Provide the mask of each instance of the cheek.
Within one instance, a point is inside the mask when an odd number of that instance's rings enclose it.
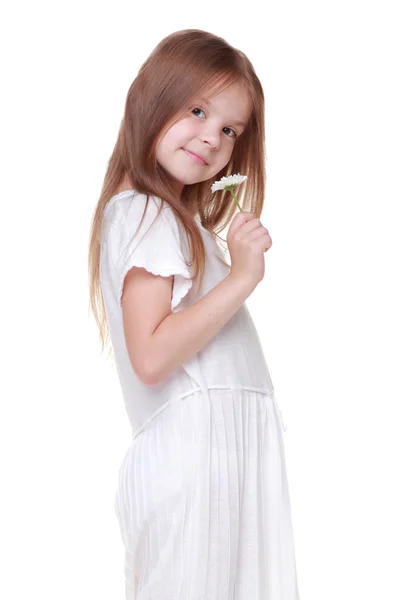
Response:
[[[224,165],[225,166],[229,161],[230,160],[233,153],[234,147],[232,143],[231,144],[229,139],[221,153],[221,160],[223,161]]]
[[[175,150],[184,146],[196,135],[195,124],[192,119],[188,118],[187,120],[186,118],[179,121],[169,128],[160,142],[158,153],[160,157],[166,157],[169,153],[177,151]]]
[[[219,170],[225,167],[229,162],[232,156],[233,152],[232,148],[229,148],[221,156],[221,160],[219,168]]]
[[[181,140],[185,141],[189,138],[196,134],[196,124],[194,119],[189,118],[185,118],[178,122],[174,126],[171,130],[171,132],[173,128],[173,135],[174,139],[178,141]]]

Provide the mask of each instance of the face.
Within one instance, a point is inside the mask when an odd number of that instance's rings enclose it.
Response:
[[[251,115],[252,109],[251,101],[247,93],[240,84],[233,84],[228,88],[212,97],[205,97],[202,93],[197,96],[192,104],[188,106],[187,113],[166,132],[160,141],[156,153],[157,160],[174,179],[176,191],[180,197],[184,185],[189,185],[213,178],[230,160],[237,138],[242,134]]]

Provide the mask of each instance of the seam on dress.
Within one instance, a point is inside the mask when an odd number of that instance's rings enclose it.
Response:
[[[195,387],[167,401],[162,405],[149,417],[145,421],[140,428],[134,431],[132,435],[132,442],[147,428],[148,424],[166,408],[172,404],[181,400],[196,392],[201,391],[201,387]],[[249,386],[251,385],[244,385],[238,384],[229,386],[224,384],[209,384],[206,389],[215,389],[235,391],[243,390],[248,391],[252,391],[263,394],[272,398],[276,403],[274,396],[268,388]],[[277,405],[278,412],[281,418],[282,425],[284,428],[281,412]]]

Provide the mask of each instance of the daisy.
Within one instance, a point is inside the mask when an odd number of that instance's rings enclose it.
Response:
[[[242,177],[239,173],[235,175],[231,175],[227,177],[222,177],[222,179],[218,181],[213,183],[211,187],[212,192],[220,190],[226,190],[230,192],[234,199],[240,211],[242,210],[235,195],[233,190],[240,184],[246,180],[248,176],[244,175]]]

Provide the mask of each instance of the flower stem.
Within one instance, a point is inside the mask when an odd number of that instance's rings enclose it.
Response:
[[[236,204],[240,211],[243,212],[241,207],[240,206],[236,197],[232,189],[230,191],[231,193],[234,198]]]

